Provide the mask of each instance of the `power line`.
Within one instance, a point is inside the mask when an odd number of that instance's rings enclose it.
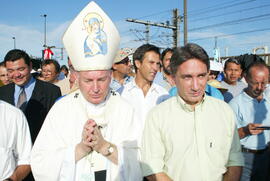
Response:
[[[215,18],[226,15],[230,15],[239,13],[244,11],[248,11],[256,9],[261,8],[269,7],[270,5],[270,4],[267,4],[263,5],[255,7],[243,9],[238,10],[234,11],[231,11],[224,13],[216,15],[209,16],[195,19],[190,18],[189,20],[191,20],[191,22],[194,22],[207,19]]]
[[[173,9],[173,15],[172,20],[173,18],[172,26],[169,21],[166,21],[166,25],[165,23],[159,23],[147,21],[142,20],[132,19],[130,18],[126,19],[126,21],[134,23],[142,24],[145,25],[146,30],[145,33],[146,38],[146,42],[147,44],[150,40],[150,26],[159,27],[159,28],[161,27],[167,29],[171,29],[173,31],[174,47],[177,47],[179,40],[179,28],[180,18],[179,14],[178,9]]]
[[[260,18],[265,17],[266,17],[270,16],[270,13],[266,14],[255,16],[245,18],[229,21],[224,22],[210,25],[194,28],[189,30],[189,32],[194,31],[205,29],[212,28],[220,26],[226,26],[236,24],[240,24],[238,23],[249,21]]]
[[[190,16],[205,14],[211,12],[211,13],[217,11],[221,10],[219,9],[224,9],[232,7],[241,5],[246,4],[257,0],[246,0],[248,1],[240,2],[224,6],[222,6],[218,8],[217,7],[207,8],[203,9],[200,13],[200,11],[198,11],[195,13],[190,13],[189,16],[192,15]]]
[[[211,6],[201,9],[202,8],[198,9],[194,9],[189,11],[191,13],[195,12],[199,12],[203,11],[207,9],[214,8],[216,8],[222,5],[234,3],[236,2],[236,0],[232,0],[232,1],[220,3],[213,6]],[[241,0],[237,0],[239,1]]]
[[[136,36],[139,41],[141,41],[145,40],[145,39],[141,33],[141,31],[132,29],[129,30]],[[137,36],[139,35],[142,37]]]
[[[137,40],[127,40],[129,41],[122,42],[121,45],[124,45],[122,46],[135,42],[137,42]]]
[[[240,32],[228,34],[222,35],[218,35],[206,37],[197,39],[193,39],[190,41],[196,41],[208,39],[216,37],[220,38],[221,37],[227,37],[235,35],[244,34],[256,32],[258,32],[270,30],[270,28],[265,28],[263,29],[259,29],[247,31]]]
[[[166,45],[166,44],[171,45],[173,42],[172,41],[168,39],[168,36],[166,40],[164,40],[161,36],[160,39],[161,44]]]
[[[242,46],[251,45],[259,45],[266,44],[270,44],[270,42],[255,42],[251,43],[237,43],[233,45],[244,45]]]
[[[156,32],[151,35],[150,37],[151,39],[155,37],[160,31],[160,27],[157,27],[157,28]]]
[[[171,46],[172,42],[167,42],[165,43],[159,40],[151,42],[156,45],[158,45],[159,48],[165,49],[164,46],[166,47]]]
[[[159,12],[148,15],[142,16],[143,17],[133,18],[136,19],[143,19],[149,17],[158,15],[170,12],[173,10],[169,9],[171,10],[166,10]]]

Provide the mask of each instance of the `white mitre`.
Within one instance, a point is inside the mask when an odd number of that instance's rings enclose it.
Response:
[[[101,8],[94,2],[92,1],[80,12],[70,25],[66,31],[63,36],[63,43],[69,57],[76,71],[99,70],[107,70],[111,69],[117,51],[119,46],[120,38],[118,31],[114,24]]]

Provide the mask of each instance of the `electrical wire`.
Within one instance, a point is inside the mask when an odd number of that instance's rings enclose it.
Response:
[[[248,11],[261,8],[265,8],[270,6],[270,4],[267,4],[263,5],[255,7],[243,9],[238,10],[234,11],[230,11],[225,13],[215,15],[199,18],[195,19],[189,18],[189,21],[192,22],[200,21],[202,20],[216,18],[222,16],[235,14],[240,13],[244,11]]]
[[[247,31],[240,32],[228,34],[222,35],[211,36],[197,39],[192,39],[189,41],[195,41],[204,40],[217,37],[219,38],[232,36],[235,35],[245,34],[249,33],[260,32],[270,30],[270,28],[262,28],[264,29],[259,29]]]
[[[245,18],[229,21],[224,22],[210,25],[194,28],[188,30],[189,32],[205,29],[217,27],[223,26],[234,25],[232,24],[237,24],[253,20],[259,18],[266,17],[270,16],[270,13],[267,14],[259,15]]]
[[[227,4],[235,3],[236,1],[236,0],[232,0],[232,1],[225,2],[217,4],[216,5],[207,7],[202,9],[200,8],[201,9],[189,10],[189,12],[187,13],[199,12],[214,8],[218,8],[220,6]],[[242,1],[240,0],[238,0],[238,1]],[[188,15],[190,15],[189,13]]]
[[[257,0],[247,0],[247,1],[236,3],[225,6],[219,7],[220,8],[215,7],[211,8],[206,8],[202,10],[204,11],[193,13],[188,14],[188,16],[200,15],[205,14],[210,12],[211,13],[217,11],[221,10],[219,9],[224,9],[237,6],[245,4],[256,1]]]
[[[142,16],[143,17],[133,18],[136,19],[141,19],[149,17],[158,15],[170,12],[173,10],[169,9],[171,10],[166,10],[159,12],[148,15]]]

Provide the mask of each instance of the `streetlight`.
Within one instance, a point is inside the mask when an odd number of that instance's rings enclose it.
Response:
[[[47,47],[46,42],[46,19],[47,15],[46,14],[42,14],[44,15],[41,15],[41,17],[44,17],[44,43],[43,47],[46,48]]]
[[[14,49],[16,49],[16,38],[14,37],[12,37],[14,45]]]
[[[184,9],[184,45],[186,45],[188,41],[188,32],[187,25],[188,27],[187,22],[187,0],[184,0],[184,5],[183,3]]]

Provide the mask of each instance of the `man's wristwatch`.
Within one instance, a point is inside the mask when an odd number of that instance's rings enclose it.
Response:
[[[112,144],[109,144],[109,145],[106,150],[107,150],[107,153],[103,155],[106,157],[110,156],[114,151],[114,148]]]

